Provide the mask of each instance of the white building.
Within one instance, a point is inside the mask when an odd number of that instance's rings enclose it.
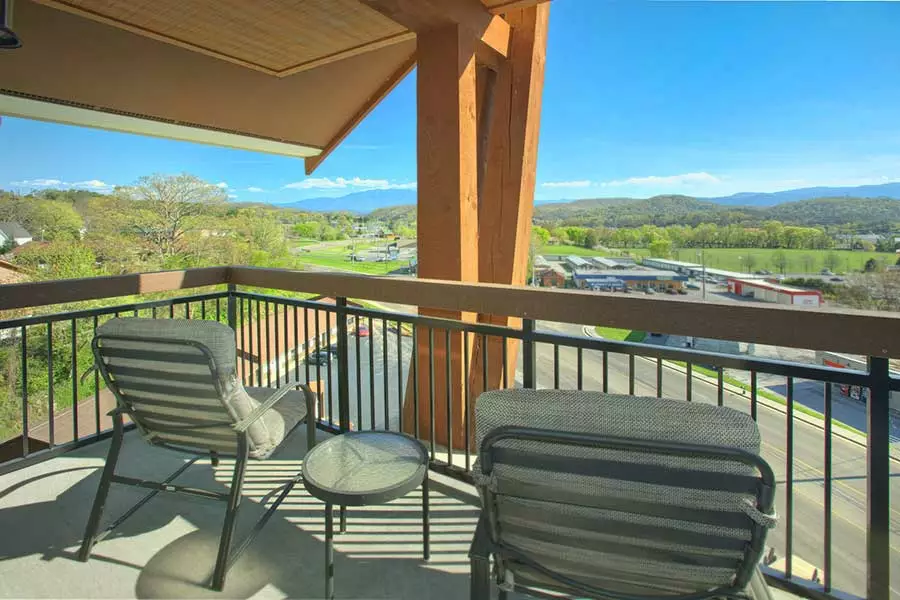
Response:
[[[31,242],[33,239],[32,235],[18,222],[0,222],[0,245],[4,245],[10,241],[14,242],[18,247]]]
[[[646,267],[656,269],[674,271],[679,273],[686,274],[693,268],[700,268],[703,266],[698,264],[674,260],[646,257],[648,258],[642,258],[641,263]]]
[[[822,303],[822,293],[817,290],[803,289],[760,280],[742,279],[728,279],[729,292],[744,297],[751,297],[759,300],[786,305],[813,307],[819,307]]]

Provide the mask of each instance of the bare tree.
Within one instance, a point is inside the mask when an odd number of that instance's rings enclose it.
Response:
[[[801,260],[803,264],[804,273],[812,273],[815,260],[813,256],[809,254],[805,254],[801,256]]]

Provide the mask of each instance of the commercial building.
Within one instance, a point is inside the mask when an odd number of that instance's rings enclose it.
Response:
[[[566,256],[565,262],[573,271],[578,270],[584,270],[593,268],[593,262],[586,258],[574,255]]]
[[[833,352],[817,351],[816,356],[817,362],[822,365],[837,368],[844,368],[864,371],[869,367],[864,357],[856,357]],[[868,401],[869,390],[864,387],[845,384],[833,384],[833,389],[845,397],[864,402]],[[892,411],[900,412],[900,392],[894,391],[890,394],[889,406]],[[891,361],[891,374],[895,377],[900,377],[900,361]]]
[[[614,273],[590,272],[574,272],[573,277],[576,287],[584,289],[607,290],[616,290],[626,288],[643,290],[649,288],[660,291],[671,288],[680,289],[689,278],[685,275],[680,275],[670,271],[645,269],[641,270],[619,270]]]
[[[692,268],[702,268],[702,265],[694,263],[658,258],[648,258],[641,258],[641,264],[646,267],[650,268],[678,272],[676,273],[688,274]]]
[[[763,301],[787,305],[817,307],[822,304],[822,293],[817,290],[802,289],[761,280],[745,279],[728,279],[727,283],[730,292],[738,296],[749,297]]]
[[[551,266],[538,269],[535,274],[536,279],[541,287],[565,287],[567,275],[564,269],[557,265],[551,265]]]
[[[764,280],[772,275],[764,275],[744,273],[712,268],[704,268],[700,266],[688,269],[688,274],[692,277],[700,278],[704,276],[718,280],[725,281],[732,279],[755,280]]]
[[[628,257],[592,257],[591,260],[594,264],[596,268],[603,270],[617,270],[633,268],[636,266],[635,259]]]

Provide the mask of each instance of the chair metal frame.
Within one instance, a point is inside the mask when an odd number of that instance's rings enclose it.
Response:
[[[695,593],[678,595],[636,596],[597,588],[562,575],[544,567],[515,549],[503,544],[499,541],[495,493],[486,486],[481,486],[484,505],[469,552],[471,574],[470,593],[471,600],[489,600],[491,596],[490,556],[510,558],[525,565],[559,583],[559,589],[552,591],[606,600],[700,600],[722,597],[745,597],[744,592],[756,573],[763,553],[767,529],[763,524],[755,523],[752,529],[752,539],[745,549],[745,554],[732,584]],[[647,440],[515,426],[501,426],[490,431],[483,439],[479,451],[479,459],[482,475],[491,475],[495,461],[494,451],[497,443],[507,440],[543,442],[573,446],[648,453],[664,456],[691,457],[739,462],[755,468],[759,473],[756,508],[763,514],[770,514],[774,505],[775,476],[767,462],[756,454],[737,448]],[[544,594],[528,586],[515,586],[515,590],[540,597],[557,598],[561,596]],[[507,590],[500,588],[500,599],[505,600]]]
[[[224,588],[227,573],[241,555],[246,550],[293,488],[302,478],[300,472],[272,491],[282,490],[275,501],[259,519],[245,538],[232,549],[232,539],[241,502],[243,481],[249,456],[248,430],[251,425],[295,388],[299,386],[305,394],[307,416],[292,428],[268,457],[280,451],[302,421],[306,421],[309,450],[315,443],[316,424],[315,411],[315,395],[307,385],[293,379],[280,387],[241,421],[216,422],[200,426],[193,425],[185,428],[232,426],[235,432],[237,447],[230,491],[226,493],[177,485],[173,482],[200,458],[209,455],[213,467],[218,466],[220,453],[214,451],[200,452],[196,449],[164,443],[148,441],[151,445],[196,455],[160,483],[116,474],[116,468],[124,438],[124,416],[132,412],[105,364],[100,353],[100,342],[104,339],[132,342],[189,346],[199,350],[207,359],[213,384],[221,399],[223,393],[212,353],[208,347],[193,340],[113,335],[96,335],[91,343],[95,364],[106,384],[116,397],[117,407],[109,413],[113,420],[113,435],[109,451],[78,555],[79,560],[85,562],[89,559],[94,545],[102,540],[161,491],[200,497],[225,502],[226,507],[215,566],[209,585],[213,590],[220,591]],[[127,485],[151,490],[103,531],[98,533],[110,488],[113,483]]]

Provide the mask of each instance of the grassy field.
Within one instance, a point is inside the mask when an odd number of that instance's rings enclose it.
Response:
[[[622,329],[610,327],[596,326],[595,330],[597,334],[604,338],[612,340],[634,342],[642,342],[645,338],[647,334],[642,331]]]
[[[786,273],[819,273],[825,266],[825,257],[832,251],[838,258],[836,272],[843,273],[862,270],[867,260],[871,257],[884,262],[886,266],[895,264],[897,256],[890,253],[838,250],[801,250],[787,249],[783,251],[787,258]],[[705,254],[707,267],[741,272],[746,271],[747,257],[753,255],[755,262],[752,271],[764,269],[774,272],[778,271],[771,262],[776,249],[740,248],[713,248],[705,250]],[[620,254],[629,254],[636,257],[650,256],[647,248],[625,249],[609,252],[568,245],[546,245],[540,249],[541,255],[559,255],[602,256]],[[680,249],[673,252],[671,259],[700,263],[699,249]]]
[[[296,255],[298,262],[306,265],[319,266],[357,272],[372,275],[383,275],[408,265],[408,261],[364,262],[351,262],[349,258],[349,248],[345,246],[336,246],[308,252],[302,252]],[[362,250],[372,245],[370,244],[358,244],[356,250]]]
[[[787,258],[786,273],[819,273],[824,267],[825,258],[831,251],[838,256],[838,265],[834,272],[843,273],[854,271],[861,271],[869,257],[884,261],[886,266],[894,264],[897,258],[894,254],[886,253],[842,250],[789,250],[783,250]],[[755,259],[755,264],[752,270],[766,269],[775,272],[779,271],[772,265],[772,255],[778,250],[774,249],[719,248],[705,250],[706,263],[707,267],[736,271],[746,271],[746,258],[752,255]],[[697,249],[682,249],[673,252],[672,259],[700,263]],[[634,249],[631,254],[638,256],[647,256],[650,252],[646,249]]]

